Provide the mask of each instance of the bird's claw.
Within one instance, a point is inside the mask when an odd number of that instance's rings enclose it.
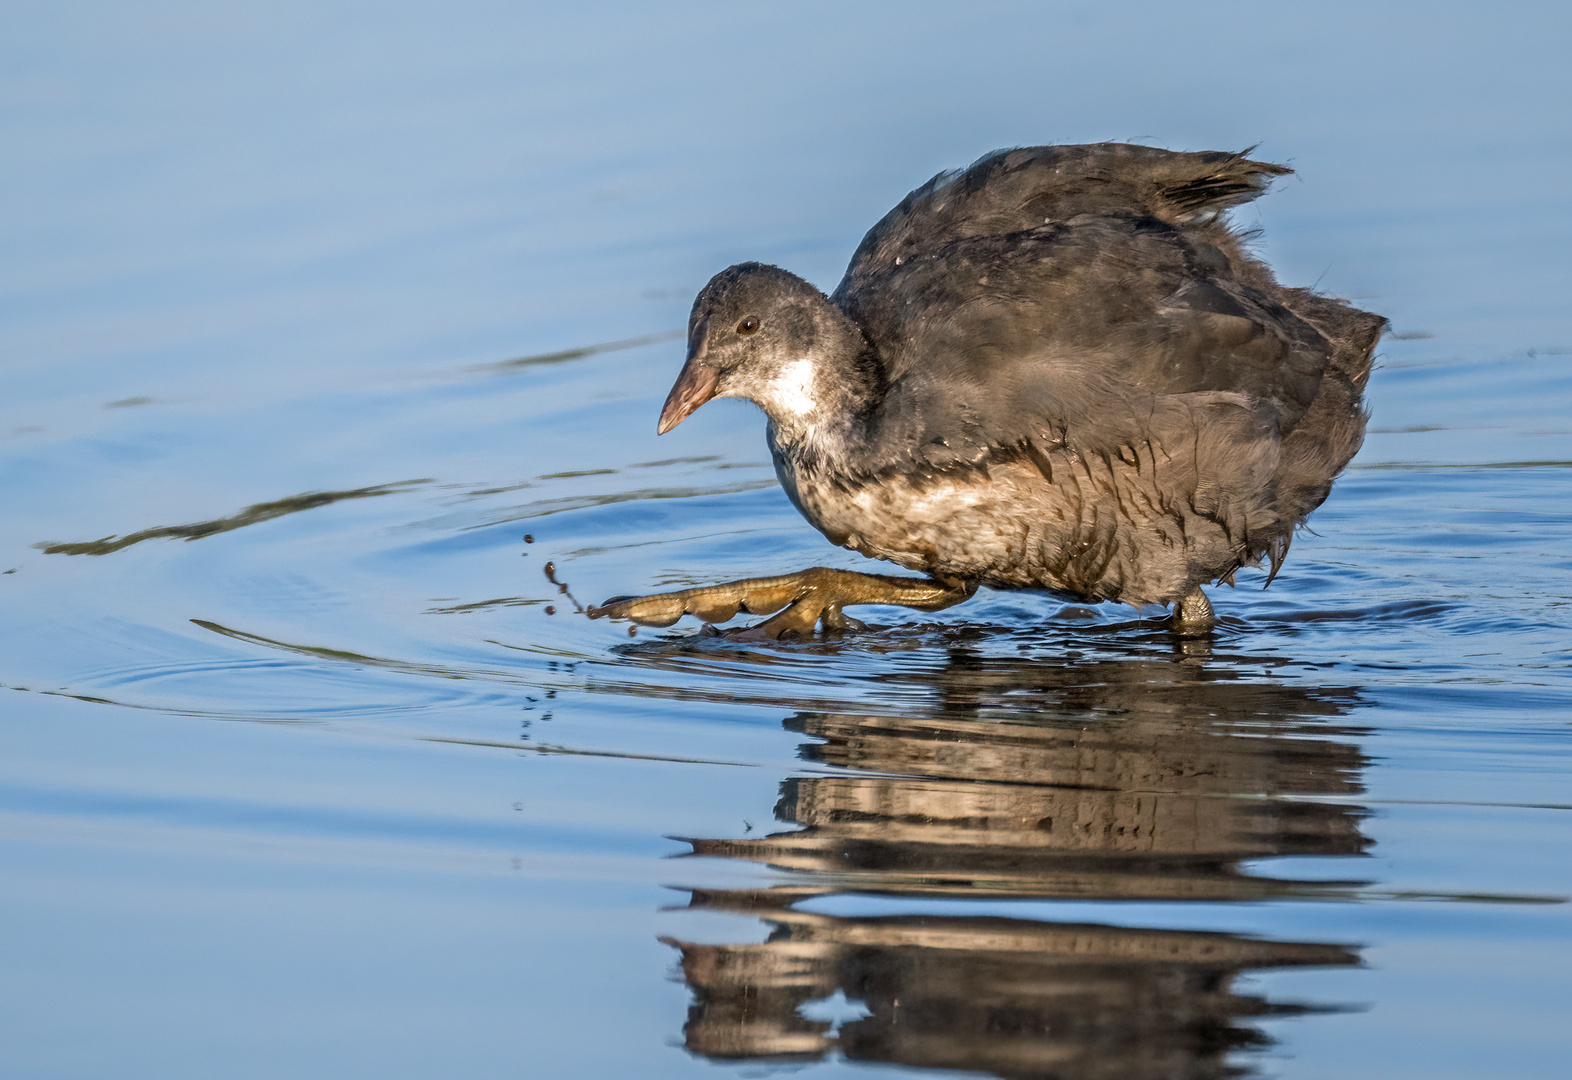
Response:
[[[774,577],[746,579],[723,584],[638,597],[618,596],[586,611],[590,618],[626,619],[647,626],[666,627],[689,613],[709,624],[726,622],[741,613],[772,616],[757,625],[726,633],[731,637],[747,640],[810,637],[818,626],[831,633],[866,629],[866,625],[844,613],[843,607],[853,603],[897,604],[935,611],[967,598],[975,586],[947,585],[924,579],[894,578],[816,567],[793,574]]]
[[[610,598],[601,605],[588,607],[586,614],[592,619],[607,618],[628,620],[645,626],[662,627],[674,624],[688,611],[678,592],[637,597],[622,596]]]
[[[757,579],[636,597],[618,596],[587,610],[589,618],[626,619],[642,625],[661,627],[672,625],[686,614],[691,614],[710,624],[727,622],[739,613],[770,614],[784,607],[796,598],[792,589],[783,587],[783,578]]]

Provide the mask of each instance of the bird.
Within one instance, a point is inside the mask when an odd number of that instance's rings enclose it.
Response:
[[[698,294],[690,313],[686,359],[659,416],[658,433],[667,433],[713,397],[745,398],[761,407],[776,474],[792,506],[833,543],[922,574],[920,578],[824,568],[642,596],[618,596],[588,614],[665,627],[689,613],[714,624],[744,613],[772,616],[750,631],[773,639],[861,627],[842,609],[853,604],[894,604],[932,612],[962,602],[981,588],[1041,590],[1068,600],[1170,606],[1176,635],[1207,636],[1217,619],[1203,586],[1233,582],[1240,567],[1268,565],[1268,586],[1281,568],[1295,533],[1360,447],[1368,415],[1363,397],[1386,319],[1311,289],[1282,286],[1226,212],[1257,197],[1289,167],[1249,159],[1252,152],[1180,152],[1130,143],[1019,147],[990,153],[963,170],[941,173],[905,197],[864,236],[833,294],[777,266],[748,261],[718,272]]]

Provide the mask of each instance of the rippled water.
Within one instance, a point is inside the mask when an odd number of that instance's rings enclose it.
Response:
[[[1218,6],[1211,24],[1162,10],[996,8],[958,22],[938,8],[756,10],[689,4],[544,15],[497,7],[217,15],[201,7],[26,9],[6,50],[9,145],[26,149],[7,186],[0,532],[0,859],[0,1060],[8,1077],[639,1076],[944,1070],[1009,1077],[1552,1077],[1564,1070],[1572,887],[1572,345],[1561,187],[1569,147],[1545,138],[1566,98],[1566,16],[1548,5],[1474,18],[1443,7],[1421,28],[1391,10],[1318,11],[1315,17]],[[1315,280],[1392,317],[1367,445],[1267,592],[1258,573],[1214,597],[1223,622],[1210,642],[1176,642],[1158,610],[1068,607],[1043,596],[991,592],[938,615],[875,608],[870,632],[778,645],[588,621],[578,609],[611,595],[818,566],[868,566],[807,527],[777,488],[752,408],[719,401],[658,441],[653,420],[681,357],[672,332],[708,273],[743,257],[776,260],[830,285],[865,226],[925,176],[1002,144],[1142,135],[1177,146],[1262,146],[1301,172],[1246,215],[1290,282]],[[1315,89],[1307,100],[1229,93],[1249,80]],[[1219,50],[1238,71],[1194,63]]]

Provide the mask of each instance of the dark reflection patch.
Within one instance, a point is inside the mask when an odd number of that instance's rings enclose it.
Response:
[[[1239,976],[1271,968],[1358,965],[1358,947],[1338,942],[1266,940],[1243,934],[946,913],[950,900],[1132,900],[1217,903],[1347,894],[1369,882],[1281,879],[1261,872],[1276,857],[1364,855],[1362,774],[1369,760],[1354,742],[1361,730],[1338,721],[1362,699],[1357,689],[1251,682],[1212,667],[1203,654],[1048,664],[993,660],[956,646],[943,667],[906,677],[926,682],[926,703],[901,716],[805,711],[786,718],[785,728],[809,737],[798,754],[834,773],[785,778],[774,813],[789,828],[764,836],[686,839],[694,854],[748,860],[788,873],[788,883],[766,889],[690,889],[690,907],[754,915],[771,929],[763,944],[702,944],[669,937],[694,998],[683,1034],[688,1050],[714,1059],[814,1059],[837,1053],[848,1059],[1017,1077],[1225,1077],[1248,1071],[1237,1053],[1271,1043],[1249,1019],[1342,1008],[1281,1001],[1238,989]],[[877,909],[881,897],[902,901],[900,913],[844,916],[819,909],[851,894]],[[837,996],[860,1007],[836,1022],[814,1004]]]
[[[254,504],[229,517],[189,524],[151,528],[120,537],[112,536],[95,541],[68,543],[42,543],[33,545],[47,554],[84,555],[105,555],[147,540],[165,538],[192,540],[231,531],[251,525],[346,500],[373,497],[401,492],[433,481],[429,478],[403,481],[344,491],[309,492],[273,501]]]

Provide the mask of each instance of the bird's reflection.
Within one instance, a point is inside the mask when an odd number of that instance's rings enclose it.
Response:
[[[797,827],[754,839],[688,839],[695,854],[746,859],[799,873],[801,882],[764,890],[691,890],[690,906],[752,914],[772,929],[762,944],[702,944],[673,940],[694,999],[684,1033],[688,1050],[715,1059],[811,1059],[837,1052],[850,1059],[1023,1077],[1223,1077],[1249,1070],[1234,1052],[1268,1040],[1247,1018],[1305,1010],[1236,988],[1239,975],[1264,969],[1358,963],[1356,949],[1336,943],[1275,941],[1244,935],[944,913],[945,902],[929,902],[930,914],[825,914],[824,898],[846,893],[915,899],[1262,900],[1349,888],[1357,882],[1298,881],[1263,873],[1277,856],[1361,855],[1363,809],[1352,803],[1366,760],[1339,719],[1359,698],[1355,691],[1245,680],[1238,666],[1191,655],[1052,664],[993,660],[959,649],[930,676],[933,708],[898,717],[814,712],[790,716],[787,727],[811,737],[802,755],[837,771],[783,782],[776,817]]]

